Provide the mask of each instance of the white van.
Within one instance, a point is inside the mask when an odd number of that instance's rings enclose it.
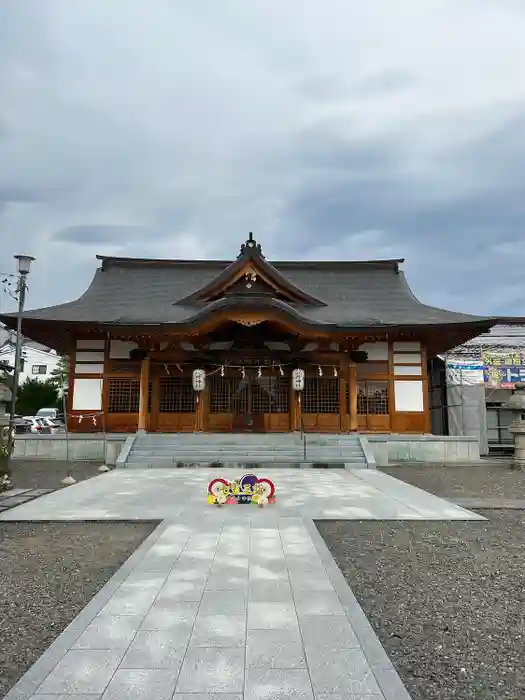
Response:
[[[37,411],[36,416],[38,418],[44,418],[57,419],[58,415],[59,412],[57,408],[42,408]]]

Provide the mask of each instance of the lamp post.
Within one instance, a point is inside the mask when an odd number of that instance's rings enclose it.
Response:
[[[23,255],[16,255],[13,257],[17,260],[18,278],[16,292],[18,299],[17,328],[16,336],[15,359],[10,418],[11,428],[14,420],[18,390],[20,370],[21,349],[22,341],[22,317],[24,309],[26,291],[27,287],[26,280],[31,268],[34,257]]]

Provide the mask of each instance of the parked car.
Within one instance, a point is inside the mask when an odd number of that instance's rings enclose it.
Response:
[[[56,420],[50,418],[44,417],[42,418],[38,418],[39,422],[44,426],[50,427],[51,434],[57,434],[60,430],[60,423]]]
[[[33,434],[51,434],[51,428],[43,423],[43,419],[38,418],[34,416],[24,416],[24,420],[30,421],[31,426],[29,431]]]
[[[15,434],[26,434],[31,433],[31,428],[32,424],[31,421],[27,420],[20,416],[14,416],[13,421],[15,430]]]

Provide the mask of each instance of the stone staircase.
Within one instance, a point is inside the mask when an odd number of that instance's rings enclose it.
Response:
[[[183,466],[200,466],[205,467],[216,466],[244,468],[248,465],[263,464],[267,466],[284,467],[314,466],[361,468],[367,468],[367,461],[358,435],[352,434],[332,434],[310,433],[306,434],[306,460],[304,454],[304,444],[300,434],[288,433],[245,434],[203,433],[143,433],[137,434],[122,466],[130,468],[170,467]]]

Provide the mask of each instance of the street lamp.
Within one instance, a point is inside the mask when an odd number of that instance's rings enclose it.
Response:
[[[16,255],[13,257],[17,260],[18,276],[16,291],[18,298],[17,327],[15,353],[15,359],[10,418],[11,428],[14,420],[19,381],[22,338],[22,317],[24,308],[26,291],[27,287],[26,280],[31,268],[31,265],[35,258],[24,255]]]
[[[31,268],[31,264],[36,259],[30,256],[20,255],[15,255],[14,257],[17,261],[19,275],[26,276],[29,274]]]

